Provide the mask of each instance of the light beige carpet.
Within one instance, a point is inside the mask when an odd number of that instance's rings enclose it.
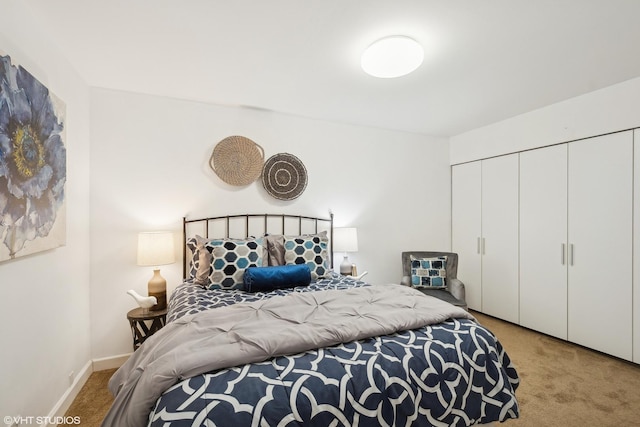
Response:
[[[549,426],[574,426],[578,427],[595,426],[602,427],[609,426],[623,427],[640,426],[640,366],[510,324],[478,313],[472,312],[482,324],[489,328],[498,338],[511,358],[521,378],[521,384],[516,393],[521,409],[520,419],[509,421],[507,425],[532,427]],[[612,321],[611,334],[616,332]]]
[[[507,421],[506,426],[535,427],[623,427],[640,426],[640,366],[614,358],[477,313],[472,312],[480,322],[494,332],[510,356],[521,378],[521,384],[516,393],[521,409],[521,419]],[[81,426],[99,426],[113,400],[107,389],[108,380],[115,370],[93,372],[66,415],[71,416],[81,416]]]
[[[109,370],[99,371],[93,372],[70,407],[65,414],[65,416],[80,416],[80,426],[87,427],[100,426],[100,425],[113,401],[113,398],[107,387],[108,382],[110,378],[117,369],[111,369]]]

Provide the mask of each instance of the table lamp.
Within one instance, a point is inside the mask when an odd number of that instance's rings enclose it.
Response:
[[[148,295],[157,297],[157,304],[150,308],[151,311],[157,311],[166,309],[166,281],[160,274],[160,270],[158,266],[170,264],[175,262],[175,254],[173,233],[169,232],[141,232],[138,236],[138,242],[137,265],[142,266],[154,266],[154,272],[153,276],[148,283]]]
[[[349,260],[348,256],[348,252],[358,252],[357,228],[346,227],[344,228],[334,228],[333,233],[333,237],[334,241],[333,246],[334,251],[339,252],[344,252],[344,258],[340,266],[340,274],[347,275],[352,275],[352,265]]]

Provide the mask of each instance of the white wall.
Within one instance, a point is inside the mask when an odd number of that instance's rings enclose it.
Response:
[[[3,0],[0,15],[0,50],[11,56],[13,63],[24,67],[66,103],[67,193],[67,243],[64,247],[0,263],[0,337],[2,350],[0,357],[0,414],[4,416],[49,416],[71,385],[67,374],[73,371],[77,375],[87,368],[90,359],[89,266],[89,98],[88,87],[39,30],[38,23],[31,18],[29,10],[19,1]]]
[[[137,305],[125,292],[132,288],[146,295],[146,284],[152,274],[151,269],[136,266],[136,238],[138,231],[164,229],[174,230],[178,241],[181,231],[181,218],[234,213],[288,213],[327,216],[329,208],[335,212],[335,226],[358,226],[360,251],[350,256],[361,271],[369,270],[367,278],[374,283],[399,282],[401,274],[400,251],[414,249],[449,249],[450,207],[450,177],[447,140],[440,138],[331,123],[246,108],[226,107],[94,88],[91,93],[91,174],[91,276],[92,350],[94,359],[131,352],[131,334],[126,318],[126,312]],[[307,168],[308,185],[304,193],[294,201],[278,201],[267,194],[259,181],[245,187],[233,187],[220,180],[207,165],[211,152],[219,141],[230,135],[243,135],[264,147],[266,159],[275,153],[288,152],[300,158]],[[180,262],[161,268],[162,275],[167,279],[169,292],[179,283],[182,272]]]
[[[633,128],[640,126],[640,77],[558,103],[490,125],[467,132],[450,138],[450,163],[456,164],[494,156],[598,135]]]

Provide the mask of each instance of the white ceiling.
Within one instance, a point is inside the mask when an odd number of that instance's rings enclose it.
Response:
[[[320,119],[442,136],[453,135],[629,79],[640,76],[640,0],[162,0],[25,0],[50,36],[89,85],[226,105],[246,106]],[[385,35],[406,34],[425,46],[425,61],[415,73],[396,79],[378,79],[364,74],[359,65],[360,54],[369,44]]]

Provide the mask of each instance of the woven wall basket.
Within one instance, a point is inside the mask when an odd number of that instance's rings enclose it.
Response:
[[[269,158],[264,164],[262,175],[263,186],[270,195],[277,199],[284,200],[291,200],[300,196],[306,188],[307,182],[307,172],[303,163],[296,157],[287,153],[279,153]]]
[[[246,137],[238,136],[230,136],[220,141],[215,147],[209,161],[210,166],[215,173],[225,182],[231,185],[240,186],[248,185],[258,179],[262,171],[264,160],[264,151],[261,146]]]

